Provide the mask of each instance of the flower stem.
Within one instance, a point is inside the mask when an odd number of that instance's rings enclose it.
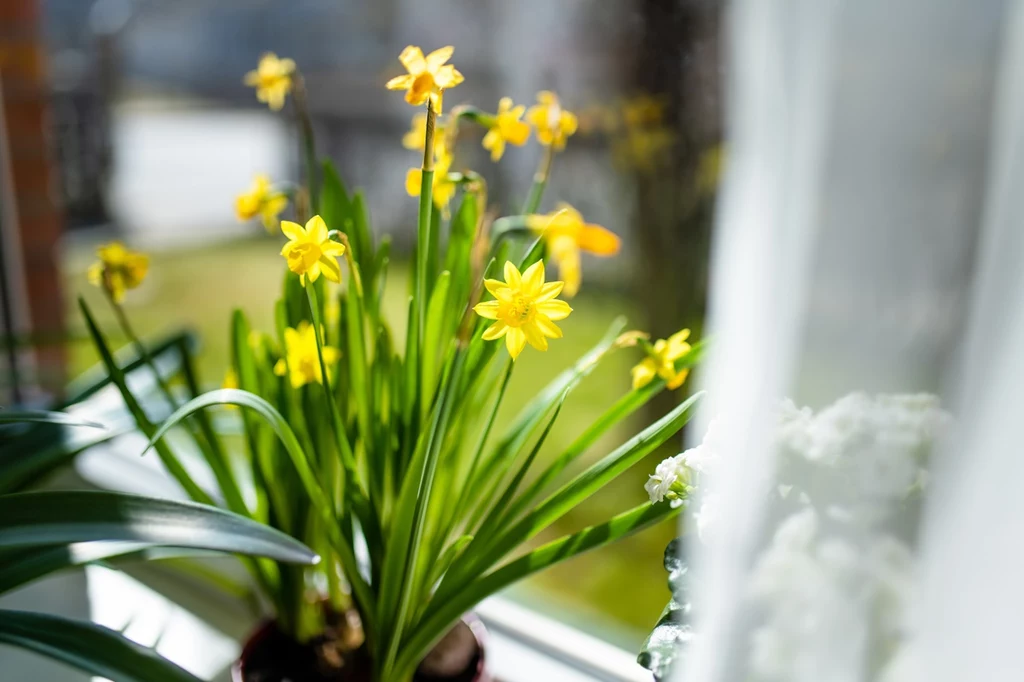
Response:
[[[522,212],[525,215],[536,214],[539,209],[547,183],[549,178],[555,152],[553,144],[546,147],[537,171],[534,177],[533,184]]]
[[[427,267],[431,260],[430,250],[432,241],[431,236],[432,189],[434,170],[434,142],[436,114],[432,105],[428,100],[426,107],[425,141],[419,202],[417,239],[416,296],[416,307],[417,323],[415,331],[421,349],[424,342],[425,332],[426,309],[429,296]]]
[[[302,74],[296,73],[293,80],[294,88],[294,95],[293,99],[303,145],[302,149],[306,170],[306,183],[308,188],[311,214],[315,215],[319,213],[319,185],[313,128],[309,114],[307,97],[304,80]]]

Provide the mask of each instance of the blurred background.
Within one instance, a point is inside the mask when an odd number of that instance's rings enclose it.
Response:
[[[503,95],[529,106],[538,90],[553,89],[580,119],[580,131],[556,159],[543,211],[564,200],[622,237],[625,249],[617,258],[584,260],[584,285],[561,339],[546,353],[524,353],[502,416],[506,420],[531,397],[543,377],[560,371],[597,341],[618,314],[660,339],[686,326],[699,338],[703,324],[710,220],[723,153],[721,147],[720,4],[711,0],[433,0],[427,3],[406,0],[3,0],[0,6],[0,276],[4,348],[0,368],[0,403],[46,404],[56,399],[68,381],[96,362],[74,302],[82,294],[100,311],[107,307],[84,277],[97,245],[115,238],[152,255],[149,278],[125,303],[139,333],[150,337],[188,327],[201,337],[201,378],[211,387],[221,384],[226,365],[230,310],[241,306],[255,323],[268,330],[282,275],[279,236],[268,236],[259,222],[238,223],[232,203],[259,172],[283,182],[299,177],[299,146],[291,108],[271,113],[241,81],[266,50],[294,59],[305,76],[319,152],[333,159],[349,186],[364,189],[375,232],[393,234],[396,250],[390,286],[392,320],[404,321],[404,267],[414,235],[417,202],[404,194],[404,175],[420,158],[400,144],[413,112],[399,95],[385,90],[382,83],[402,71],[396,56],[409,43],[431,50],[450,43],[466,82],[445,96],[446,109],[465,101],[492,112]],[[678,529],[668,524],[560,566],[514,589],[511,596],[635,651],[668,599],[661,553]],[[461,142],[454,168],[472,168],[487,179],[492,206],[502,215],[518,212],[542,152],[534,140],[493,164],[479,145],[480,133]],[[629,387],[629,368],[637,359],[626,350],[602,365],[566,404],[547,450],[554,453]],[[644,499],[645,476],[666,453],[660,451],[557,530],[562,534]],[[592,462],[686,395],[688,384],[600,442],[579,466]]]

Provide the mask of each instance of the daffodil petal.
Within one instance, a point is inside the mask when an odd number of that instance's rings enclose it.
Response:
[[[497,320],[499,305],[497,301],[489,301],[480,303],[474,306],[474,311],[481,317],[486,319]]]
[[[522,289],[523,285],[523,279],[521,274],[517,267],[510,261],[506,261],[504,268],[504,274],[506,285],[509,288],[517,290]]]
[[[344,255],[346,249],[345,245],[334,241],[329,240],[324,242],[320,245],[321,253],[326,256],[339,257]]]
[[[416,46],[409,45],[399,54],[399,60],[411,75],[415,76],[423,72],[426,68],[426,62],[421,49]]]
[[[318,244],[321,244],[329,239],[328,233],[329,231],[325,222],[320,215],[315,215],[307,221],[305,228],[308,238]]]
[[[464,81],[464,76],[451,64],[439,67],[435,74],[435,81],[438,87],[442,89],[447,89],[455,87]]]
[[[528,343],[539,351],[546,351],[548,348],[548,342],[544,335],[536,323],[532,324],[524,324],[521,329]]]
[[[386,89],[393,90],[406,90],[412,85],[415,79],[415,76],[408,74],[395,77],[387,81],[385,85]]]
[[[536,310],[554,321],[565,319],[572,312],[572,308],[565,301],[557,300],[553,300],[536,304]]]
[[[580,231],[578,244],[581,249],[590,253],[601,256],[609,256],[617,254],[621,247],[621,241],[617,235],[603,227],[595,224],[586,224]]]
[[[667,381],[666,385],[669,390],[674,390],[680,387],[685,381],[688,375],[689,371],[687,368],[674,374],[673,378]]]
[[[513,328],[509,327],[505,336],[507,350],[514,361],[517,358],[525,346],[527,342],[526,336],[521,328]]]
[[[631,372],[633,381],[632,386],[635,390],[651,382],[656,375],[655,367],[653,362],[650,358],[646,358],[632,368]]]
[[[286,237],[291,240],[296,241],[304,239],[305,235],[302,226],[297,223],[290,221],[281,221],[281,230]]]
[[[420,193],[422,181],[422,169],[418,168],[410,168],[407,172],[405,183],[407,194],[412,197],[418,197]]]
[[[558,281],[546,282],[542,287],[539,294],[535,299],[535,303],[541,303],[553,300],[560,294],[564,286],[564,282]]]
[[[674,334],[667,339],[668,355],[672,360],[688,351],[691,347],[686,342],[690,335],[690,330],[686,328]]]
[[[319,260],[317,265],[320,267],[324,276],[329,280],[335,283],[340,283],[340,266],[335,258],[327,256],[322,256]]]
[[[488,341],[497,339],[505,335],[510,329],[504,322],[498,321],[488,327],[482,334],[482,339]]]
[[[528,267],[522,275],[522,284],[521,288],[527,296],[534,297],[539,295],[545,280],[545,270],[543,260],[540,260]]]
[[[449,45],[433,51],[425,57],[426,70],[433,72],[446,63],[451,57],[454,51],[454,47]]]
[[[484,285],[488,292],[497,297],[497,292],[502,289],[507,289],[508,285],[500,280],[490,279],[484,279]]]
[[[550,318],[543,314],[539,314],[534,317],[534,322],[541,332],[546,336],[550,338],[562,338],[563,334],[560,328],[552,322]]]

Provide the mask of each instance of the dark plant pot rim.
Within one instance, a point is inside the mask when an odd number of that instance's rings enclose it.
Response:
[[[230,671],[232,682],[245,682],[244,673],[245,662],[258,647],[278,630],[275,620],[268,619],[260,622],[245,641],[238,657],[232,664]],[[462,616],[461,623],[468,627],[476,641],[477,649],[475,672],[472,678],[467,678],[468,682],[494,682],[486,670],[486,643],[488,636],[486,628],[478,616],[471,612]],[[465,675],[470,671],[466,671],[458,676],[445,678],[421,676],[417,675],[416,682],[443,682],[447,680],[463,679],[461,675]]]

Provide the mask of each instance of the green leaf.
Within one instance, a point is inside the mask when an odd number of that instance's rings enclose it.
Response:
[[[192,348],[198,344],[195,335],[189,332],[181,332],[166,337],[152,344],[150,348],[150,356],[157,366],[163,369],[162,374],[170,377],[177,371],[181,356],[179,350],[183,343]],[[104,363],[100,361],[70,382],[68,386],[63,406],[68,406],[82,402],[94,395],[111,383],[111,378]],[[130,345],[116,351],[115,358],[125,375],[130,375],[137,370],[146,366],[147,360]]]
[[[607,545],[679,514],[683,508],[666,503],[654,505],[645,503],[602,523],[595,525],[548,543],[465,585],[448,599],[433,599],[424,619],[414,627],[408,639],[403,643],[402,651],[395,668],[399,680],[402,674],[410,674],[422,657],[461,615],[488,596],[532,574],[593,549]]]
[[[445,577],[450,589],[443,592],[439,589],[438,594],[450,595],[452,587],[477,570],[486,570],[521,544],[535,536],[661,445],[679,431],[691,417],[703,392],[693,396],[661,419],[648,427],[562,487],[510,528],[486,542],[468,548],[463,556],[465,564],[461,572]]]
[[[0,594],[4,593],[64,568],[82,565],[139,552],[154,545],[138,542],[124,542],[103,541],[0,551]]]
[[[593,370],[610,349],[626,324],[625,319],[620,317],[614,321],[602,339],[572,366],[559,374],[523,408],[494,448],[471,473],[466,489],[470,497],[469,503],[477,503],[480,495],[487,487],[484,482],[503,477],[517,454],[541,423],[552,407]]]
[[[83,419],[61,412],[54,412],[38,410],[0,410],[0,424],[19,423],[44,423],[105,429],[104,425],[90,420]]]
[[[514,519],[531,506],[540,495],[557,477],[563,471],[612,427],[631,415],[665,389],[665,381],[659,377],[650,383],[623,396],[599,417],[588,425],[585,429],[523,492],[506,510],[504,519]],[[703,354],[705,347],[704,341],[694,345],[689,352],[676,362],[677,370],[695,366]]]
[[[374,601],[368,585],[359,573],[353,547],[343,537],[332,503],[319,483],[320,479],[290,426],[281,414],[266,400],[252,393],[235,389],[220,389],[203,394],[183,405],[165,421],[151,438],[148,450],[174,425],[194,412],[213,405],[228,404],[250,409],[266,421],[281,441],[299,476],[309,500],[320,516],[332,547],[337,553],[360,607],[360,613],[368,628],[372,627]]]
[[[153,650],[133,642],[113,630],[97,625],[55,616],[11,610],[0,610],[0,642],[35,652],[62,662],[91,674],[120,682],[202,682],[199,678],[161,657]]]
[[[0,496],[0,548],[34,547],[58,544],[101,541],[137,542],[153,545],[213,550],[265,557],[285,562],[309,564],[316,563],[316,555],[298,541],[276,530],[240,516],[211,506],[157,499],[119,493],[92,491],[57,491],[24,493]]]
[[[124,373],[116,362],[84,298],[79,297],[78,302],[90,335],[105,367],[140,430],[149,437],[153,433],[154,427],[136,397],[128,387]],[[155,447],[162,463],[171,475],[182,487],[192,500],[206,504],[213,504],[212,498],[196,484],[176,456],[164,442],[156,442]]]

